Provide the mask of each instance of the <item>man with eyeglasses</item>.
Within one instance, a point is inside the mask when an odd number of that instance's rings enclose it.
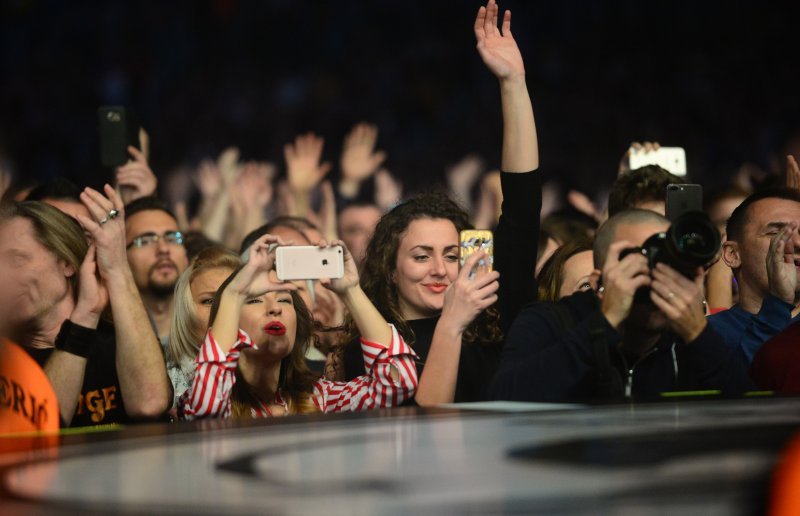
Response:
[[[176,218],[159,199],[152,197],[146,197],[135,200],[126,206],[126,238],[128,259],[136,284],[162,346],[166,346],[169,334],[173,305],[174,288],[178,278],[188,265],[188,259]]]

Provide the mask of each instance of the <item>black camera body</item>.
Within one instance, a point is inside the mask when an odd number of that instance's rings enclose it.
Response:
[[[690,279],[695,278],[695,270],[700,266],[707,268],[714,263],[721,249],[721,237],[719,231],[704,212],[698,211],[688,211],[677,217],[667,231],[654,234],[650,237],[639,247],[625,249],[620,254],[620,259],[632,253],[641,254],[647,258],[649,267],[653,269],[657,263],[663,263],[678,271]]]

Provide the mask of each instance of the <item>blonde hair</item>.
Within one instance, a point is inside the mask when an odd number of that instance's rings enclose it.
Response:
[[[198,353],[208,327],[202,327],[195,307],[191,289],[191,282],[201,274],[210,270],[221,268],[233,271],[242,264],[238,255],[221,246],[216,245],[202,250],[195,258],[188,268],[183,272],[176,283],[175,290],[173,315],[166,354],[167,361],[179,365],[185,359],[194,359]]]
[[[32,223],[36,240],[55,255],[57,259],[66,263],[74,269],[74,274],[68,278],[73,298],[76,302],[79,293],[80,271],[82,263],[88,250],[88,244],[82,229],[76,220],[51,205],[38,201],[23,201],[4,204],[0,210],[0,221],[8,221],[14,218],[23,218],[28,220]]]

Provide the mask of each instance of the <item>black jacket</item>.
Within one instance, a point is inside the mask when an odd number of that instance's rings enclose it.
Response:
[[[674,335],[665,333],[655,348],[632,364],[628,364],[619,349],[621,336],[607,321],[601,312],[598,300],[593,292],[580,292],[562,299],[557,304],[541,303],[530,305],[521,312],[508,333],[500,364],[491,389],[491,399],[558,402],[571,401],[614,401],[652,399],[667,391],[706,390],[721,390],[723,394],[736,395],[754,387],[732,350],[725,345],[721,337],[708,325],[696,340],[687,345]]]

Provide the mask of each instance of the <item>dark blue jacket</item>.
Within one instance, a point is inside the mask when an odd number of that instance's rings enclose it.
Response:
[[[508,333],[500,364],[490,392],[491,399],[500,400],[562,402],[569,401],[614,401],[652,399],[667,391],[692,390],[720,390],[725,394],[736,395],[754,388],[734,350],[725,345],[721,337],[708,325],[694,342],[687,344],[672,334],[665,333],[655,347],[633,364],[628,364],[618,347],[622,337],[607,321],[601,312],[598,300],[593,292],[580,292],[559,300],[558,304],[540,303],[531,305],[521,312]]]
[[[793,319],[791,313],[795,306],[772,295],[768,295],[764,298],[759,314],[752,314],[741,308],[738,304],[728,309],[709,316],[708,320],[710,325],[720,334],[727,345],[736,350],[737,355],[745,367],[749,367],[756,353],[764,343],[785,329],[793,322],[800,321],[800,317]]]

